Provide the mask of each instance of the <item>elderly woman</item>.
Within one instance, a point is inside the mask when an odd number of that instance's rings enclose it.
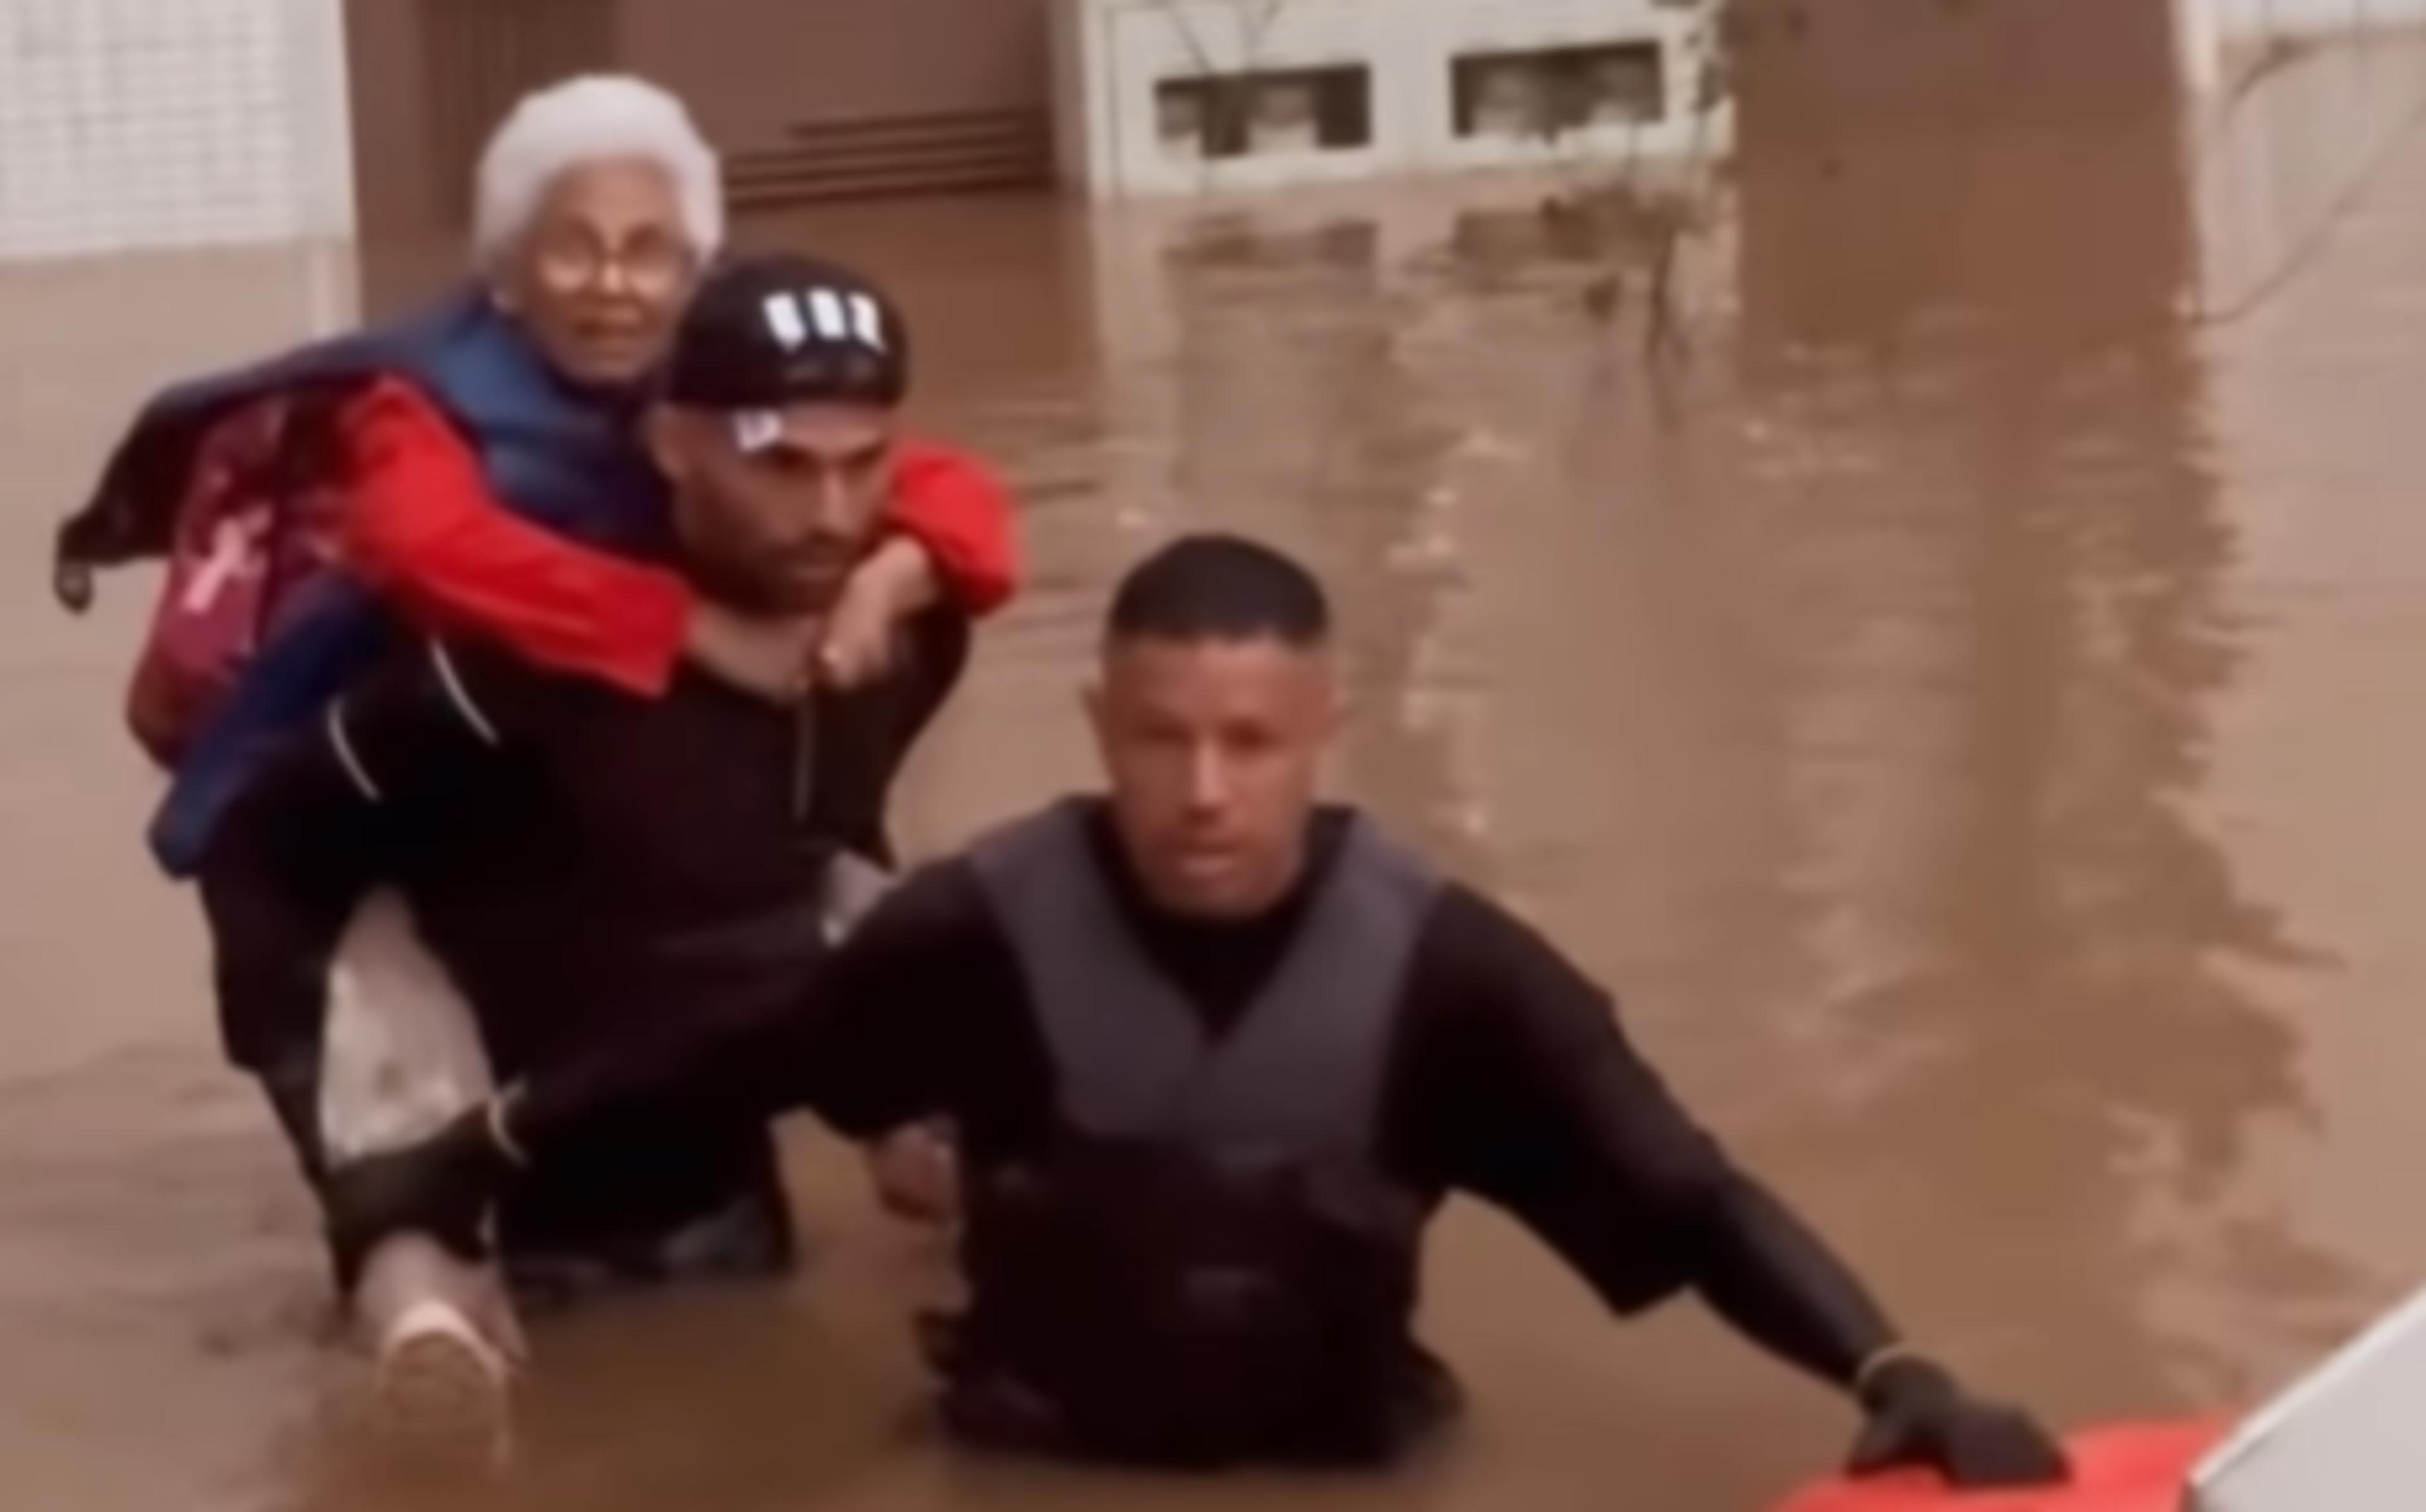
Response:
[[[653,700],[684,660],[751,694],[780,701],[882,678],[901,622],[944,596],[973,616],[996,606],[1012,589],[1011,502],[971,458],[915,441],[890,449],[885,540],[865,557],[830,611],[811,621],[710,603],[670,568],[666,486],[634,433],[679,316],[724,238],[718,161],[677,100],[637,79],[590,76],[533,93],[496,130],[477,168],[473,280],[419,315],[167,391],[148,405],[110,460],[93,499],[59,531],[57,587],[72,607],[87,603],[92,568],[164,555],[170,567],[128,708],[138,737],[173,776],[151,833],[154,853],[171,876],[193,876],[225,813],[280,737],[318,717],[405,618],[423,626],[485,638],[535,664]],[[262,1071],[273,1108],[313,1167],[326,1133],[373,1138],[431,1089],[357,1086],[384,1052],[377,1043]],[[408,999],[423,960],[393,909],[359,917],[339,963],[337,998],[365,983]],[[879,1158],[879,1185],[898,1209],[922,1205],[919,1179],[942,1158],[914,1131]],[[332,1013],[334,1039],[412,1031],[413,1022]],[[412,1311],[433,1279],[386,1277],[389,1312]],[[444,1050],[477,1070],[477,1045],[447,1042]],[[429,1061],[433,1046],[408,1042],[398,1053]]]
[[[435,308],[401,323],[307,347],[250,369],[172,388],[149,404],[112,458],[92,501],[60,529],[57,576],[62,599],[80,608],[92,567],[166,554],[171,570],[129,707],[138,736],[175,775],[151,836],[165,869],[187,877],[267,737],[315,716],[386,633],[393,605],[429,625],[498,639],[533,662],[654,697],[684,657],[745,690],[784,700],[816,680],[848,684],[881,671],[897,620],[946,592],[980,614],[1009,596],[1015,569],[1009,498],[970,458],[927,444],[902,450],[890,496],[892,537],[819,623],[753,619],[703,603],[661,566],[667,504],[630,428],[675,321],[725,233],[718,160],[676,99],[636,78],[595,75],[529,95],[496,130],[477,170],[473,281]]]

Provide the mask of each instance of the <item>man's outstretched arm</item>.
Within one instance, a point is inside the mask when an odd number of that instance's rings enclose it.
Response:
[[[915,873],[886,895],[807,980],[775,980],[720,999],[716,1011],[661,1019],[624,1037],[606,1039],[517,1089],[508,1125],[517,1142],[535,1151],[602,1111],[650,1102],[678,1089],[761,1118],[808,1110],[847,1137],[871,1138],[937,1111],[950,1064],[967,1037],[960,1025],[969,1001],[969,957],[992,943],[991,925],[973,914],[974,890],[962,868],[947,863]]]
[[[1688,1287],[1764,1350],[1856,1395],[1868,1420],[1852,1458],[1857,1471],[1924,1462],[1970,1486],[2061,1479],[2063,1460],[2044,1433],[2018,1411],[1969,1398],[1945,1371],[1906,1347],[1852,1270],[1773,1194],[1736,1167],[1626,1040],[1609,999],[1530,930],[1473,894],[1451,893],[1432,924],[1418,968],[1431,1035],[1418,1062],[1419,1092],[1437,1111],[1419,1136],[1449,1179],[1504,1206],[1561,1252],[1618,1311],[1636,1311]]]
[[[545,1160],[554,1142],[599,1114],[656,1100],[676,1089],[757,1118],[807,1109],[848,1137],[873,1139],[944,1108],[962,1070],[1019,1050],[1001,1043],[1003,1016],[985,1013],[1005,970],[1005,950],[965,866],[946,863],[915,874],[889,894],[806,981],[761,981],[712,998],[714,1011],[664,1017],[607,1037],[525,1082],[422,1145],[354,1164],[334,1174],[329,1190],[332,1223],[348,1243],[364,1247],[408,1229],[435,1234],[466,1254],[478,1254],[482,1214],[526,1164]]]

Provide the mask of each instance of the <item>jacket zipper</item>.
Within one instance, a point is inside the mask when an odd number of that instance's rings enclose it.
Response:
[[[809,698],[798,705],[793,721],[793,756],[790,796],[791,819],[795,828],[804,828],[809,818],[815,787],[815,756],[816,715],[814,700]]]

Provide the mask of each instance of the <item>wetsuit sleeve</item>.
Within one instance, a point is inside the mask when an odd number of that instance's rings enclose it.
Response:
[[[1585,1276],[1614,1310],[1635,1311],[1690,1286],[1741,1332],[1780,1357],[1835,1383],[1850,1385],[1862,1362],[1894,1338],[1880,1311],[1844,1263],[1769,1191],[1736,1167],[1627,1040],[1610,999],[1532,930],[1478,896],[1457,888],[1445,896],[1420,947],[1415,989],[1427,1011],[1412,1051],[1421,1144],[1445,1179],[1509,1210]]]
[[[514,515],[493,496],[477,458],[446,419],[415,391],[399,380],[386,378],[350,404],[341,420],[354,484],[344,524],[346,555],[359,574],[434,631],[475,635],[499,641],[540,667],[595,678],[642,698],[661,695],[682,652],[691,606],[690,591],[677,575],[583,545]]]
[[[1007,486],[973,456],[931,442],[913,441],[902,444],[898,460],[896,489],[887,519],[890,525],[917,541],[928,553],[948,599],[969,617],[981,617],[1003,605],[1016,590],[1021,571],[1015,504]]]
[[[600,1113],[681,1088],[757,1118],[807,1109],[848,1137],[870,1138],[962,1102],[967,1086],[1000,1080],[1002,1067],[1026,1048],[1004,1037],[1016,1015],[1000,1011],[1016,969],[966,863],[949,861],[915,872],[881,902],[805,985],[751,1005],[732,999],[694,1015],[653,1021],[526,1084],[518,1094],[512,1120],[518,1138],[533,1149]]]

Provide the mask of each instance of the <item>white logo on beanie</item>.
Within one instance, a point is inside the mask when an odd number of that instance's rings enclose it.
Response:
[[[808,292],[805,298],[819,337],[831,342],[849,340],[851,332],[847,320],[841,297],[832,289],[820,287]]]
[[[730,417],[736,448],[746,455],[753,455],[775,443],[784,435],[784,421],[782,415],[774,410],[761,409],[736,411]]]
[[[789,293],[777,293],[768,297],[763,303],[763,310],[769,330],[786,350],[798,348],[806,340],[807,331],[800,306]]]
[[[786,350],[796,349],[808,341],[812,327],[820,341],[855,342],[881,353],[888,349],[881,309],[874,298],[863,292],[845,295],[832,288],[818,287],[797,294],[786,292],[768,295],[762,307],[768,330]]]
[[[866,293],[851,295],[850,305],[854,329],[862,342],[880,352],[887,350],[881,310],[875,299]]]

